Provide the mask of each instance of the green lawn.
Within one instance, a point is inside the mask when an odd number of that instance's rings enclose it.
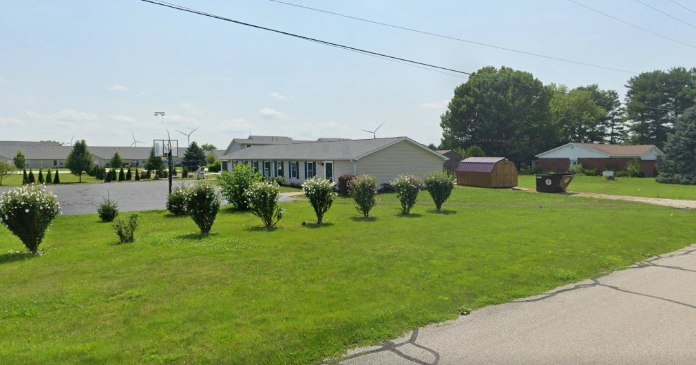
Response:
[[[2,184],[0,187],[16,187],[22,185],[23,174],[11,174],[6,176],[2,180]],[[61,184],[77,184],[79,181],[79,176],[67,173],[59,173],[60,179]],[[93,177],[86,175],[82,175],[82,183],[102,183],[102,181],[98,180]],[[38,170],[32,170],[34,174],[37,184],[38,182]],[[52,180],[55,176],[55,170],[51,170]],[[45,179],[47,170],[42,170]],[[29,172],[27,169],[27,173]]]
[[[378,343],[427,324],[457,317],[457,307],[479,308],[541,293],[558,286],[607,273],[658,254],[674,251],[694,243],[694,220],[696,212],[642,204],[500,190],[457,187],[442,214],[435,213],[429,196],[424,192],[411,217],[398,215],[395,195],[382,195],[371,219],[358,219],[352,200],[339,199],[326,216],[327,225],[300,224],[315,219],[309,202],[286,203],[287,212],[278,229],[268,231],[259,228],[260,220],[252,214],[224,210],[219,216],[209,237],[199,238],[195,224],[188,218],[175,218],[161,211],[143,213],[135,244],[118,245],[110,224],[99,223],[96,215],[57,217],[42,246],[46,253],[38,258],[24,254],[22,244],[4,228],[0,228],[0,354],[2,364],[46,364],[51,363],[118,364],[125,363],[312,364],[356,346]]]
[[[569,192],[582,192],[642,197],[689,200],[696,200],[696,186],[690,185],[661,184],[656,182],[654,178],[618,178],[614,181],[607,180],[603,177],[577,176],[572,181],[567,190]],[[519,186],[532,189],[536,189],[536,178],[532,175],[519,175]]]

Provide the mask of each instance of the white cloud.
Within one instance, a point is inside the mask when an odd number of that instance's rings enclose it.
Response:
[[[5,126],[21,125],[25,123],[20,120],[11,118],[1,118],[0,116],[0,126],[7,127]]]
[[[80,121],[95,121],[100,119],[96,114],[92,114],[81,112],[76,111],[68,109],[64,109],[56,113],[46,114],[37,113],[32,111],[26,111],[25,114],[26,116],[34,119],[45,120],[67,121],[71,122]]]
[[[231,118],[233,119],[224,120],[221,124],[222,128],[225,130],[244,132],[248,131],[251,126],[249,122],[242,118]]]
[[[179,104],[180,109],[186,114],[191,115],[199,115],[201,114],[201,110],[194,104],[186,102]]]
[[[110,115],[111,119],[118,122],[124,123],[133,124],[137,123],[137,120],[131,117],[123,115]]]
[[[263,108],[259,110],[259,116],[260,114],[263,118],[270,119],[287,119],[288,117],[287,115],[269,108]]]
[[[123,85],[115,84],[108,87],[107,86],[107,90],[116,91],[125,91],[129,89]]]
[[[273,92],[268,95],[275,99],[280,100],[288,100],[293,98],[290,96],[283,95],[277,92]]]
[[[421,108],[432,109],[443,109],[447,107],[449,102],[448,100],[444,100],[438,103],[425,103],[421,105]]]

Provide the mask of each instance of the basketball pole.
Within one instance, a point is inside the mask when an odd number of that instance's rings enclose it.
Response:
[[[154,116],[160,116],[165,125],[167,131],[168,137],[168,151],[167,155],[168,161],[168,178],[169,192],[170,196],[172,192],[172,172],[173,166],[172,157],[171,138],[167,123],[164,117],[166,112],[154,112]]]

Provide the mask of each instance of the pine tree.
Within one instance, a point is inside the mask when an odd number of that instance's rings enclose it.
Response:
[[[665,158],[660,161],[660,175],[657,180],[664,183],[696,184],[696,108],[691,108],[686,110],[677,120],[674,130],[670,135],[667,142],[664,147]]]
[[[200,166],[205,166],[206,160],[205,152],[201,149],[194,140],[187,149],[186,149],[183,160],[186,166],[190,168],[196,168]]]
[[[38,180],[39,184],[43,184],[45,183],[44,178],[42,171],[42,169],[39,170]]]
[[[118,176],[118,181],[120,182],[125,180],[125,174],[123,168],[121,168]]]
[[[59,171],[57,170],[56,169],[54,178],[53,180],[53,184],[60,184]]]
[[[89,170],[93,164],[93,158],[87,147],[85,140],[81,140],[76,142],[74,146],[67,159],[66,166],[70,170],[72,174],[79,176],[79,182],[81,182],[82,173]]]
[[[131,181],[132,177],[131,168],[129,167],[126,173],[126,181]]]
[[[52,182],[52,176],[51,171],[49,168],[46,174],[46,184],[51,184]]]
[[[136,181],[140,181],[141,177],[140,179],[140,174],[137,167],[136,166],[135,173],[135,179]]]
[[[104,180],[105,183],[110,183],[112,180],[112,176],[111,171],[105,173]]]
[[[30,171],[28,177],[29,184],[35,184],[36,182],[35,177],[32,170],[30,168]]]
[[[23,171],[23,185],[25,185],[29,184],[28,176],[25,168]]]

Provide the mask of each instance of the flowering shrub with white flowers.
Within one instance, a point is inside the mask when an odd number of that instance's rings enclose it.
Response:
[[[317,217],[317,224],[322,224],[324,215],[331,207],[337,195],[335,188],[335,183],[323,178],[317,177],[306,180],[302,185],[303,191],[313,207]]]
[[[38,254],[38,248],[42,241],[48,228],[55,217],[59,215],[61,211],[60,206],[55,196],[52,192],[46,191],[43,185],[28,184],[8,191],[0,197],[0,221],[15,235],[19,238],[32,253]]]
[[[167,210],[173,214],[178,216],[182,216],[187,214],[186,209],[186,202],[183,192],[185,185],[181,184],[174,187],[171,194],[169,194],[168,199],[166,205]]]
[[[246,193],[248,198],[249,206],[253,214],[257,215],[262,220],[264,227],[269,229],[275,226],[283,216],[285,211],[278,202],[280,189],[278,184],[275,181],[271,182],[264,182],[266,181],[253,183]]]
[[[424,180],[428,191],[433,199],[436,206],[437,211],[441,212],[442,205],[449,197],[455,185],[455,180],[445,172],[436,172],[426,176]]]
[[[186,210],[190,216],[199,227],[202,235],[208,235],[215,220],[221,204],[221,197],[215,185],[207,182],[201,182],[185,187],[181,191],[186,202]]]
[[[422,180],[418,176],[411,174],[406,175],[399,175],[391,184],[396,192],[401,204],[402,214],[409,214],[414,205],[416,204],[419,192],[423,184]]]
[[[366,218],[369,217],[370,210],[376,205],[377,201],[376,196],[377,190],[376,178],[368,175],[354,176],[348,183],[349,194],[353,197],[356,203],[356,208],[361,215]]]

